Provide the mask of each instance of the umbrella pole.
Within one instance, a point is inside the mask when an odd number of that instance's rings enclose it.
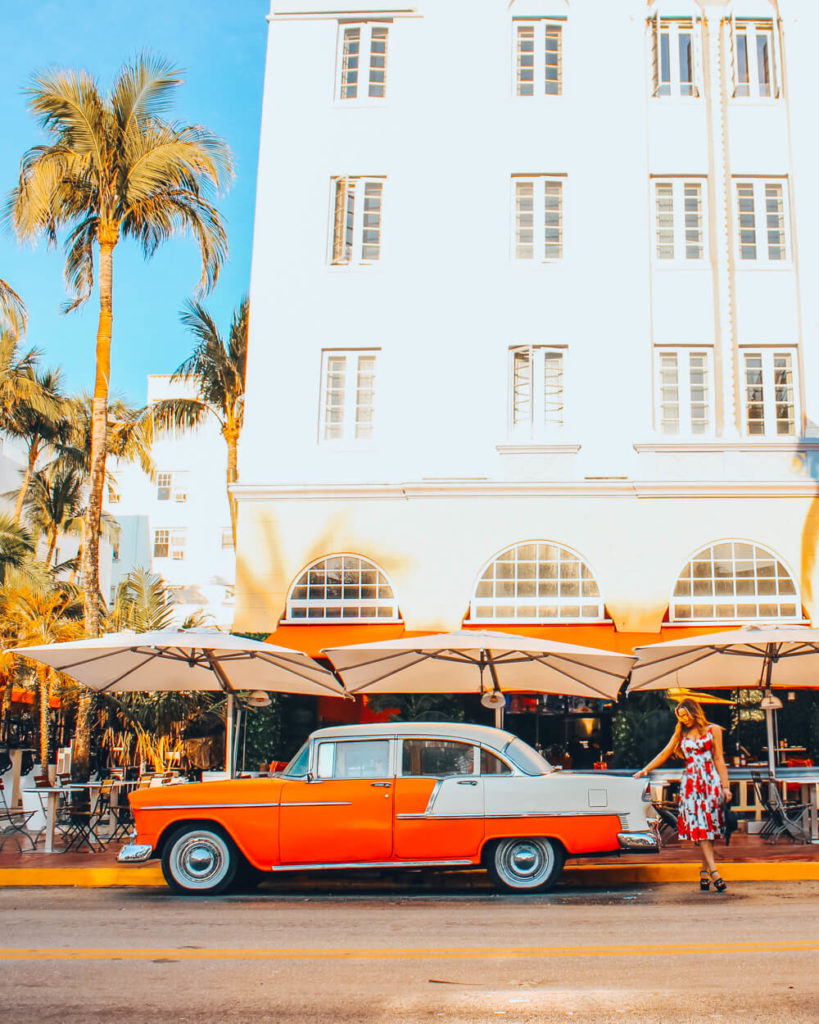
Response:
[[[228,692],[226,696],[226,726],[225,749],[225,771],[229,779],[234,777],[234,697],[232,692]]]
[[[776,777],[776,758],[774,734],[773,709],[766,708],[766,728],[768,744],[768,750],[769,772],[772,779]],[[765,676],[765,693],[771,693],[771,683],[773,663],[772,652],[772,645],[769,645],[766,655]]]
[[[233,751],[232,761],[233,771],[232,778],[238,771],[238,754],[239,742],[241,734],[242,718],[242,708],[241,705],[237,708],[236,717],[236,721],[234,730]]]

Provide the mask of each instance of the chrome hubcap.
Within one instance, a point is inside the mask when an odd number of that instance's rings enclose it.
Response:
[[[525,840],[504,840],[497,846],[495,863],[498,874],[505,883],[514,888],[530,888],[540,885],[548,879],[554,866],[554,855],[550,844],[545,840],[529,839]]]
[[[211,889],[220,883],[229,869],[230,857],[228,849],[221,836],[207,831],[189,833],[179,838],[173,846],[170,861],[173,875],[183,887],[193,889]]]

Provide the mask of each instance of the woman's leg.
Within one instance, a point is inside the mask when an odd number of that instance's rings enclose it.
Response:
[[[716,871],[716,865],[714,857],[713,842],[710,840],[701,840],[699,843],[700,854],[703,866],[703,870],[710,872]]]

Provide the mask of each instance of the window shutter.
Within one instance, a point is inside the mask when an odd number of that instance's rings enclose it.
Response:
[[[659,95],[660,79],[660,53],[659,32],[660,28],[659,19],[659,12],[656,12],[649,20],[649,29],[651,36],[652,68],[653,80],[653,96]]]
[[[345,215],[347,203],[348,183],[346,179],[338,178],[335,184],[335,200],[333,246],[332,263],[345,263]]]
[[[694,96],[700,96],[705,86],[703,50],[703,24],[702,19],[696,18],[692,20],[692,40],[694,59]]]
[[[773,66],[772,71],[772,93],[774,98],[781,98],[784,92],[784,67],[781,50],[781,19],[775,18],[772,23],[772,42],[773,46],[772,59]]]

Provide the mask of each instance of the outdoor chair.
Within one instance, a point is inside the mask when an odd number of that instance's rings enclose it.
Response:
[[[661,842],[664,846],[678,838],[678,816],[676,808],[676,804],[672,801],[656,801],[652,803],[660,820],[659,829],[659,834]]]
[[[770,780],[765,780],[757,773],[751,773],[758,801],[761,803],[767,815],[767,819],[760,833],[762,837],[772,844],[776,843],[781,835],[786,835],[794,842],[808,843],[811,838],[802,824],[802,816],[808,808],[808,804],[786,804],[776,784]]]
[[[33,810],[29,811],[13,809],[7,803],[3,781],[0,778],[0,851],[4,846],[6,841],[10,836],[14,836],[19,852],[23,850],[19,837],[23,837],[31,843],[33,851],[36,846],[36,838],[32,836],[28,827],[30,819],[37,812]]]
[[[103,797],[103,789],[101,788],[93,804],[86,792],[82,790],[69,796],[66,807],[66,815],[69,827],[65,834],[67,842],[63,853],[86,846],[93,852],[97,849],[104,849],[106,844],[96,832],[105,810],[105,803]]]

